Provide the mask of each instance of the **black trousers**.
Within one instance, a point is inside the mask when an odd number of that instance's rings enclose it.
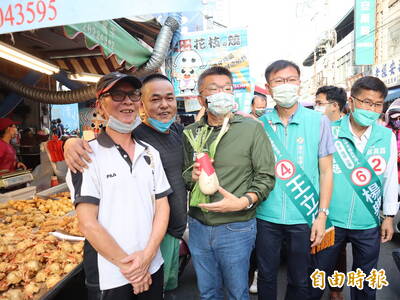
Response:
[[[377,264],[380,250],[380,238],[379,227],[363,230],[353,230],[335,227],[335,244],[332,246],[316,254],[312,258],[314,269],[318,268],[318,269],[326,272],[326,280],[333,272],[340,252],[343,246],[349,241],[352,245],[353,262],[352,269],[354,271],[359,268],[368,276],[373,268],[377,268]],[[376,290],[369,287],[368,282],[364,281],[363,289],[361,291],[356,287],[351,287],[351,300],[376,300]],[[324,290],[310,287],[311,300],[315,300],[319,299],[323,296]],[[326,287],[329,284],[327,280]]]
[[[160,300],[164,299],[163,296],[163,267],[162,265],[156,273],[152,274],[152,283],[149,290],[145,292],[135,295],[133,292],[133,288],[131,284],[129,284],[119,287],[111,289],[101,291],[98,285],[94,284],[87,283],[88,293],[88,300]]]
[[[341,251],[340,252],[338,259],[336,263],[335,270],[337,270],[339,272],[346,274],[347,261],[346,244],[346,242],[343,246]],[[329,286],[330,290],[333,292],[342,292],[343,288],[344,287],[333,287]]]
[[[309,287],[308,275],[310,271],[311,264],[310,245],[310,229],[307,224],[287,225],[277,224],[257,219],[257,230],[256,249],[258,272],[258,279],[257,283],[258,289],[258,300],[273,300],[277,299],[277,278],[280,262],[280,255],[283,238],[287,241],[288,284],[285,299],[288,300],[304,300],[308,299]]]
[[[392,255],[397,267],[400,273],[400,248],[397,249],[393,250]]]

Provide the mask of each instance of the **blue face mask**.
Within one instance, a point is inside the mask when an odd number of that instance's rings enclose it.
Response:
[[[266,113],[266,109],[255,109],[255,114],[258,118],[265,114]]]
[[[155,119],[148,117],[147,120],[151,126],[158,130],[158,131],[162,132],[166,132],[175,121],[176,120],[176,116],[174,116],[170,121],[166,122],[165,123]]]
[[[375,112],[358,108],[354,107],[354,112],[352,112],[354,119],[358,124],[364,127],[370,126],[375,122],[377,121],[380,116],[380,114]]]

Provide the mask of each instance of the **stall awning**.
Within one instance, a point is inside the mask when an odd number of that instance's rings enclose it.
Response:
[[[64,27],[65,34],[68,38],[72,39],[80,34],[84,34],[87,48],[91,50],[100,47],[101,51],[106,59],[114,57],[119,66],[125,64],[125,68],[128,69],[137,68],[147,62],[151,55],[150,51],[142,45],[124,29],[113,20],[109,20],[107,21],[103,21],[70,25]]]
[[[102,55],[96,55],[98,56],[82,57],[62,58],[53,60],[61,69],[66,70],[73,73],[83,73],[102,74],[102,75],[118,70],[122,68],[117,62],[113,56],[109,59],[105,59]]]
[[[398,98],[400,98],[400,87],[396,88],[394,88],[389,90],[388,93],[387,97],[385,98],[385,102],[388,102],[394,100]]]

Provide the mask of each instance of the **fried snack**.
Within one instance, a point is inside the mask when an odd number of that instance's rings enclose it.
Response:
[[[14,284],[15,284],[19,283],[22,279],[22,272],[20,271],[12,271],[6,276],[6,280],[9,285]]]
[[[28,200],[9,200],[7,204],[0,207],[0,216],[2,215],[6,216],[10,215],[14,215],[17,211],[24,213],[31,213],[38,210],[44,213],[49,213],[54,216],[62,216],[74,209],[73,205],[69,196],[69,192],[64,192],[53,195],[52,197],[58,197],[59,200],[48,199],[44,199],[36,196],[32,199]]]
[[[65,274],[72,272],[70,271],[74,270],[77,265],[78,264],[71,263],[69,263],[64,266],[64,270],[63,270]]]
[[[0,299],[32,299],[43,288],[50,288],[57,284],[66,274],[70,272],[82,261],[83,253],[83,242],[77,242],[61,241],[48,232],[59,231],[72,235],[82,236],[78,227],[78,221],[76,216],[65,216],[65,214],[73,209],[73,205],[68,197],[70,193],[63,193],[52,196],[62,198],[59,200],[43,199],[39,197],[29,200],[12,200],[0,206]]]
[[[78,220],[76,216],[64,216],[63,219],[60,230],[61,230],[70,235],[79,236],[83,236],[79,229]]]
[[[23,290],[17,289],[10,289],[5,293],[0,296],[0,299],[15,300],[22,300],[24,299],[24,295],[22,291]]]
[[[52,288],[55,285],[61,280],[61,277],[58,275],[53,275],[49,277],[48,278],[45,282],[46,285],[48,289]]]
[[[32,298],[35,293],[39,292],[40,288],[40,285],[34,282],[30,282],[29,284],[24,287],[24,293],[26,297],[31,298]]]

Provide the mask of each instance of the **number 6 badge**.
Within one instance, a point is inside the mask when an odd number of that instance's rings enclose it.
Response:
[[[372,175],[370,171],[366,168],[362,167],[357,167],[359,168],[354,169],[351,174],[351,179],[354,184],[358,186],[364,186],[369,184],[372,177]]]

